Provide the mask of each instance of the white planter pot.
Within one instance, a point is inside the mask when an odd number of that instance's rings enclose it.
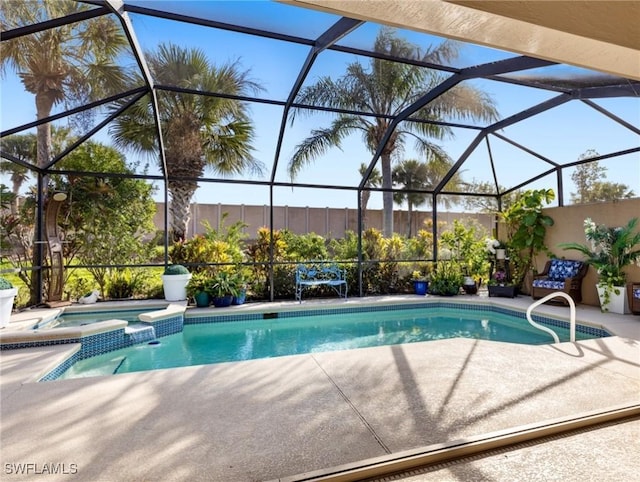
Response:
[[[17,288],[12,288],[10,289],[6,289],[0,290],[0,328],[7,326],[9,323],[15,297],[18,291]]]
[[[623,314],[629,314],[630,310],[628,302],[628,298],[626,292],[626,286],[619,286],[612,288],[620,293],[618,295],[612,290],[610,294],[610,298],[609,302],[605,307],[604,302],[604,291],[605,287],[596,284],[602,310],[612,313]]]
[[[506,257],[506,250],[504,249],[496,249],[496,259],[500,260],[504,260]]]
[[[166,301],[181,301],[187,299],[186,287],[193,274],[189,273],[188,274],[168,275],[162,275],[164,293]]]

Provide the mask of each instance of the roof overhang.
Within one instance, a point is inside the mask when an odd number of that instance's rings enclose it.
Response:
[[[332,0],[279,0],[285,3],[326,11],[343,16],[395,26],[474,43],[560,63],[582,67],[640,81],[640,1],[617,1],[569,0],[543,1],[521,0]]]

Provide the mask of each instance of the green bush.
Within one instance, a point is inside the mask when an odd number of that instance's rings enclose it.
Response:
[[[440,261],[436,266],[431,276],[429,291],[432,294],[446,296],[450,296],[458,294],[463,281],[463,275],[459,263],[452,261]]]
[[[107,277],[106,294],[108,298],[117,299],[125,299],[135,297],[138,293],[142,285],[142,279],[139,272],[134,273],[129,269],[124,269],[111,271]]]

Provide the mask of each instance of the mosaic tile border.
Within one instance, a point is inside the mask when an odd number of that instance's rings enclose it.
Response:
[[[211,315],[196,317],[185,317],[184,325],[212,323],[248,321],[256,321],[268,318],[285,318],[358,313],[377,311],[390,311],[414,309],[438,309],[442,308],[465,309],[504,314],[526,320],[526,313],[516,310],[488,304],[463,303],[440,301],[436,301],[428,303],[412,303],[397,305],[366,306],[335,308],[325,308],[306,310],[297,310],[267,313]],[[538,314],[533,314],[532,318],[539,323],[566,329],[570,329],[570,322]],[[598,337],[610,337],[610,333],[604,329],[576,323],[576,332]]]

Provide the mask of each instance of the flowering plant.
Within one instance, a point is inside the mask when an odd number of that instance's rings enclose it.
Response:
[[[485,241],[486,252],[492,255],[495,255],[497,249],[505,249],[506,245],[502,242],[494,238],[487,238]]]
[[[493,274],[491,279],[488,284],[495,285],[501,285],[506,283],[507,281],[507,277],[506,272],[502,270],[498,270]]]

